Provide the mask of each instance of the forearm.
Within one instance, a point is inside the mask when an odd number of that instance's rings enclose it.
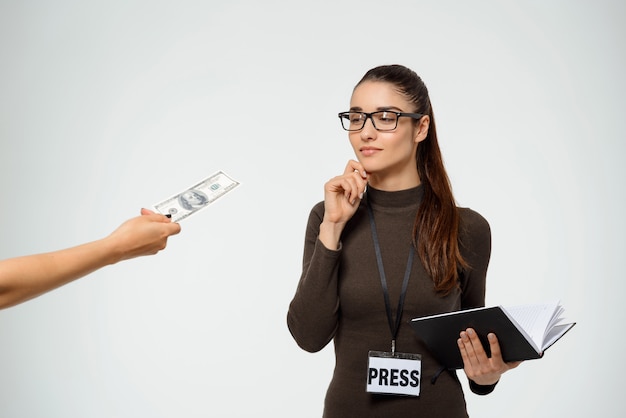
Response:
[[[70,248],[48,253],[26,256],[0,261],[0,309],[18,304],[75,280],[105,266],[136,257],[155,254],[165,248],[169,236],[180,232],[180,225],[172,223],[167,217],[142,208],[141,215],[126,221],[108,236],[102,239]]]
[[[327,248],[331,250],[338,250],[340,241],[341,234],[346,224],[340,223],[335,223],[324,221],[319,225],[319,239],[322,244]]]
[[[333,337],[337,327],[339,306],[338,289],[338,253],[327,249],[318,241],[311,259],[305,267],[295,295],[290,304],[287,319],[287,324],[292,335],[300,347],[309,352],[315,352],[321,350]]]
[[[62,250],[52,252],[26,256],[0,261],[0,309],[10,307],[35,297],[73,281],[109,264],[113,264],[121,259],[121,255],[109,238],[99,240]]]

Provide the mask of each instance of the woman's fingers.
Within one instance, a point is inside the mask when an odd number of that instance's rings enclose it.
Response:
[[[488,338],[490,353],[488,358],[480,339],[473,329],[469,328],[460,333],[460,338],[457,340],[459,349],[464,363],[464,369],[467,376],[476,383],[484,385],[492,384],[498,381],[503,373],[518,366],[521,362],[515,362],[505,363],[503,359],[498,339],[494,333],[489,333]]]
[[[365,170],[361,163],[355,160],[349,160],[344,171],[344,175],[345,175],[357,172],[358,173],[362,173],[360,177],[365,178]]]
[[[353,216],[358,207],[358,204],[362,198],[367,185],[367,174],[362,166],[358,161],[350,160],[345,167],[344,173],[329,180],[324,186],[325,198],[325,213],[324,220],[333,223],[345,223]]]

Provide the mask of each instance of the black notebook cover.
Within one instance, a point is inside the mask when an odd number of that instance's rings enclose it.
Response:
[[[444,366],[449,369],[458,369],[463,368],[463,361],[457,343],[461,331],[471,327],[476,331],[488,356],[490,356],[490,350],[487,338],[488,333],[493,332],[497,336],[504,361],[508,362],[541,358],[542,353],[538,353],[506,315],[499,306],[454,312],[443,316],[416,318],[410,322],[419,339],[423,340],[434,357]]]

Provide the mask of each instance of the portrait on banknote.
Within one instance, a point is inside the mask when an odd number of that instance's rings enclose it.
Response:
[[[208,196],[204,193],[202,191],[191,189],[179,195],[178,199],[180,204],[183,208],[187,210],[191,210],[198,209],[204,206],[208,203]]]

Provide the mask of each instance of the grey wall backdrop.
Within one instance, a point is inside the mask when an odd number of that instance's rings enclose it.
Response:
[[[0,258],[53,250],[104,237],[127,218],[221,169],[243,184],[203,212],[183,222],[183,230],[159,255],[115,265],[28,303],[0,312],[0,417],[319,417],[334,361],[331,345],[315,355],[301,351],[289,335],[284,319],[300,273],[305,224],[310,208],[322,198],[323,183],[342,171],[352,152],[335,114],[347,108],[352,87],[367,69],[380,64],[402,63],[416,70],[429,86],[446,163],[459,203],[483,213],[493,228],[493,252],[488,278],[487,304],[511,305],[559,298],[578,325],[540,360],[527,362],[503,378],[495,393],[484,398],[466,392],[469,413],[476,417],[521,417],[622,416],[618,404],[625,360],[622,354],[624,231],[624,145],[622,128],[626,93],[625,4],[617,1],[341,1],[105,1],[0,1],[0,190],[2,194]]]

